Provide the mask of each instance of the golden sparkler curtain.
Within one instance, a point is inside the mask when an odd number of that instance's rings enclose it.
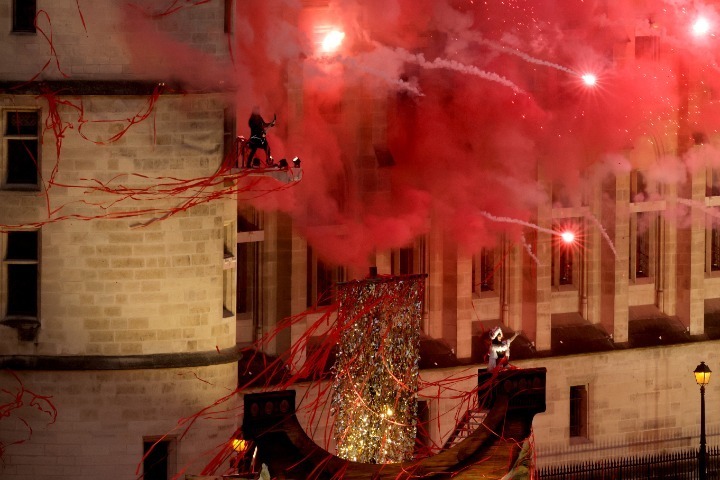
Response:
[[[336,417],[334,430],[338,456],[348,460],[365,463],[386,463],[406,461],[412,458],[416,432],[417,398],[420,329],[425,283],[425,276],[374,277],[363,280],[338,284],[338,309],[339,347],[334,372],[332,409]]]

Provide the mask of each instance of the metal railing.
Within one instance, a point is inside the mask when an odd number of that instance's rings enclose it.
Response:
[[[535,478],[539,480],[631,480],[636,479],[651,480],[694,480],[699,478],[698,465],[698,449],[644,456],[627,457],[568,465],[547,467],[537,470]],[[716,446],[707,449],[707,480],[720,480],[720,447]]]

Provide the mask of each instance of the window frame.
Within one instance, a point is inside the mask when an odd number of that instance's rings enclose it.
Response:
[[[39,191],[41,186],[40,175],[42,162],[41,161],[41,110],[38,108],[7,108],[2,110],[2,153],[2,180],[0,184],[0,189],[10,191]],[[9,182],[8,178],[11,164],[9,142],[14,140],[34,140],[36,144],[34,155],[35,179],[35,183]],[[27,112],[34,112],[37,116],[37,128],[35,134],[16,134],[8,133],[8,120],[10,116],[15,113],[24,113]]]
[[[472,293],[477,296],[493,296],[499,294],[503,277],[504,265],[504,261],[499,261],[502,257],[502,253],[498,247],[481,247],[480,251],[472,257]]]
[[[630,173],[630,203],[640,203],[653,201],[657,196],[662,194],[662,189],[660,185],[650,180],[644,172],[638,169],[633,169]]]
[[[716,197],[720,196],[720,168],[714,167],[708,167],[706,171],[706,197]]]
[[[346,273],[344,268],[339,266],[332,266],[327,264],[320,259],[312,247],[308,244],[306,257],[307,265],[307,275],[306,282],[307,286],[306,297],[306,303],[308,307],[318,306],[318,307],[330,305],[336,301],[336,284],[344,281]]]
[[[227,318],[234,317],[236,313],[236,290],[237,248],[236,226],[235,221],[230,221],[223,224],[223,267],[222,278],[223,298],[222,313],[223,318]]]
[[[559,235],[552,235],[551,242],[551,287],[556,290],[578,290],[581,283],[583,272],[585,258],[577,244],[578,240],[575,243],[567,244],[563,242]],[[568,229],[575,232],[576,239],[581,238],[586,227],[581,217],[568,217],[554,220],[553,231],[560,233]]]
[[[569,426],[568,433],[570,440],[578,440],[582,441],[589,440],[589,385],[586,384],[570,385],[569,398]]]
[[[222,165],[226,167],[235,168],[238,166],[238,145],[236,140],[237,136],[237,120],[233,107],[225,107],[223,111],[223,156]]]
[[[262,313],[263,303],[262,288],[264,248],[264,214],[251,205],[244,204],[238,206],[237,219],[236,257],[237,261],[236,272],[236,297],[235,316],[237,322],[249,322],[249,326],[252,330],[250,337],[253,342],[257,340],[262,330]],[[237,323],[237,335],[245,335],[243,328],[248,328]]]
[[[2,290],[2,308],[3,320],[27,320],[34,321],[39,323],[41,312],[40,297],[41,273],[40,269],[41,265],[41,231],[38,229],[19,229],[17,230],[9,230],[2,235],[3,242],[2,247],[2,278],[4,281],[4,287]],[[36,284],[34,293],[35,299],[35,315],[31,315],[19,313],[10,313],[11,306],[10,295],[10,286],[13,281],[10,277],[11,275],[11,265],[35,265]],[[36,254],[34,259],[26,258],[8,258],[8,249],[12,234],[19,232],[36,232]]]
[[[637,60],[645,60],[656,61],[659,59],[660,45],[660,35],[637,35],[636,33],[634,40],[634,58]]]
[[[228,34],[234,32],[234,9],[233,7],[235,3],[234,0],[224,0],[223,26],[223,31]]]
[[[392,249],[390,252],[390,261],[391,275],[427,275],[429,262],[428,258],[427,237],[424,235],[419,237],[413,242],[405,247]],[[422,331],[427,331],[426,323],[428,319],[430,294],[430,284],[426,282],[422,304],[423,314],[423,320]],[[408,262],[406,258],[408,254],[412,256],[412,260]],[[411,262],[412,264],[410,271],[406,271],[408,266]]]
[[[630,217],[630,233],[629,260],[628,264],[629,270],[629,279],[635,283],[644,283],[651,282],[656,277],[659,248],[659,234],[658,230],[660,225],[658,212],[653,210],[645,211],[633,212]],[[647,260],[645,264],[646,272],[639,270],[639,263],[642,259],[643,253],[646,252]],[[642,248],[644,252],[639,252]],[[648,218],[647,222],[644,217]]]
[[[35,20],[37,16],[37,0],[13,0],[12,5],[12,20],[11,33],[14,34],[35,35],[37,33],[37,29],[35,25]],[[31,19],[23,17],[24,22],[19,22],[20,16],[22,14],[28,14],[24,11],[20,13],[18,5],[21,1],[27,5],[31,1],[32,3],[32,10],[33,12],[31,22],[27,21]],[[26,7],[26,8],[29,13],[30,9]]]
[[[705,273],[708,275],[720,275],[720,224],[713,222],[711,222],[706,229],[705,243]]]
[[[143,444],[143,455],[142,459],[143,469],[143,478],[150,480],[158,477],[147,470],[148,459],[152,459],[150,449],[157,445],[165,445],[167,449],[166,456],[164,457],[165,463],[165,467],[166,479],[173,478],[177,472],[177,456],[178,444],[176,436],[162,435],[164,436],[143,436],[142,440]]]

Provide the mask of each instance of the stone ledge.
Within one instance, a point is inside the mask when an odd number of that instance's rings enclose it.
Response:
[[[57,356],[43,355],[6,355],[0,356],[0,368],[15,370],[125,370],[194,367],[233,363],[237,362],[243,354],[236,346],[229,348],[202,352],[137,355],[100,356],[90,355]]]
[[[0,321],[0,324],[17,330],[19,340],[23,342],[33,342],[37,340],[38,331],[40,327],[40,322],[37,318],[13,317],[9,317]]]

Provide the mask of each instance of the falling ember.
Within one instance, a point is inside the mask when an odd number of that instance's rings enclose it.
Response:
[[[582,75],[582,79],[586,86],[592,86],[596,85],[597,79],[596,75],[589,73]]]
[[[711,25],[709,21],[704,17],[698,17],[692,26],[692,33],[696,36],[703,36],[709,33]]]
[[[255,471],[255,466],[256,458],[258,447],[256,446],[253,452],[252,457],[250,471],[253,472]]]
[[[337,30],[330,30],[325,36],[321,43],[321,49],[323,53],[330,53],[335,52],[339,48],[343,41],[345,37],[345,33],[341,31]]]
[[[560,234],[561,237],[564,243],[569,244],[574,243],[575,239],[575,235],[574,233],[569,231],[565,231]]]

